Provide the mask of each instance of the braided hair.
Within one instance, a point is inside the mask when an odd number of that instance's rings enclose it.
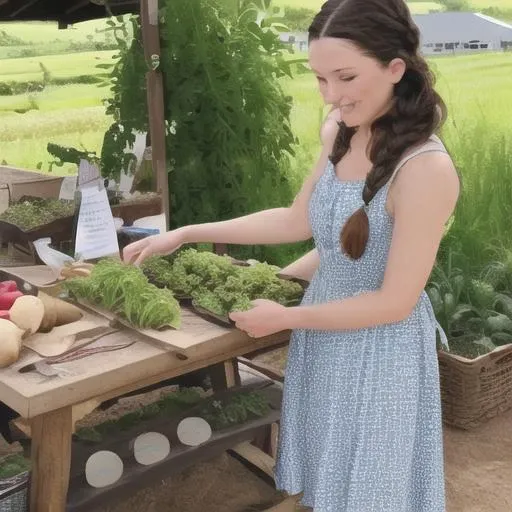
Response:
[[[349,40],[367,55],[387,66],[395,57],[405,61],[406,69],[402,78],[394,87],[393,100],[389,109],[371,124],[371,136],[368,154],[372,167],[366,178],[362,194],[364,205],[347,220],[340,233],[340,243],[345,253],[353,259],[359,259],[364,253],[369,238],[369,221],[366,208],[377,193],[391,178],[394,170],[405,152],[412,147],[427,141],[431,135],[439,129],[446,116],[446,106],[434,88],[434,76],[423,57],[419,54],[420,38],[419,30],[412,19],[407,6],[403,0],[327,0],[309,27],[309,41],[327,37]],[[341,121],[330,159],[335,166],[349,150],[352,137],[357,128],[347,126]]]

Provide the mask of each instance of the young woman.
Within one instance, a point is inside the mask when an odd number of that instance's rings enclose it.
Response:
[[[440,394],[436,349],[437,323],[424,288],[432,268],[443,232],[459,195],[459,180],[452,162],[436,133],[444,118],[444,105],[434,89],[432,75],[419,52],[419,33],[403,0],[328,0],[309,28],[310,43],[309,60],[325,99],[339,108],[340,125],[333,145],[325,144],[318,162],[291,206],[263,211],[229,221],[187,226],[131,244],[124,251],[124,259],[137,264],[152,254],[171,253],[185,243],[210,242],[237,244],[274,244],[294,242],[314,237],[319,263],[300,307],[286,307],[267,300],[255,300],[252,310],[231,314],[238,327],[255,338],[292,328],[283,401],[280,442],[276,471],[276,485],[293,496],[302,495],[302,504],[318,512],[445,512]]]

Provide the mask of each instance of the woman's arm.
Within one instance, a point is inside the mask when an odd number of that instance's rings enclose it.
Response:
[[[271,301],[261,300],[254,301],[255,307],[249,311],[233,313],[229,316],[235,321],[238,327],[256,337],[264,336],[288,329],[338,330],[362,329],[404,320],[410,315],[417,303],[431,272],[446,223],[455,207],[459,192],[459,180],[450,158],[443,153],[425,153],[409,161],[402,169],[393,185],[392,198],[394,224],[392,240],[382,286],[378,290],[359,294],[345,299],[321,304],[286,307]]]
[[[313,249],[281,270],[281,273],[309,281],[311,280],[319,265],[319,255],[317,249]]]

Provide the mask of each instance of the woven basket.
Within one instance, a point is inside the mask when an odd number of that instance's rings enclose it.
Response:
[[[0,512],[28,512],[28,487],[29,473],[25,472],[9,479],[0,479]]]
[[[443,412],[443,419],[446,424],[464,429],[475,428],[512,407],[512,343],[498,348],[492,352],[474,359],[469,359],[442,351],[438,351]]]

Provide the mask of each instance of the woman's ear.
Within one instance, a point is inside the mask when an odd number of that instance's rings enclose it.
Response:
[[[390,75],[391,81],[394,84],[398,84],[404,75],[407,67],[405,61],[400,58],[395,58],[389,63],[388,67],[388,71]]]

